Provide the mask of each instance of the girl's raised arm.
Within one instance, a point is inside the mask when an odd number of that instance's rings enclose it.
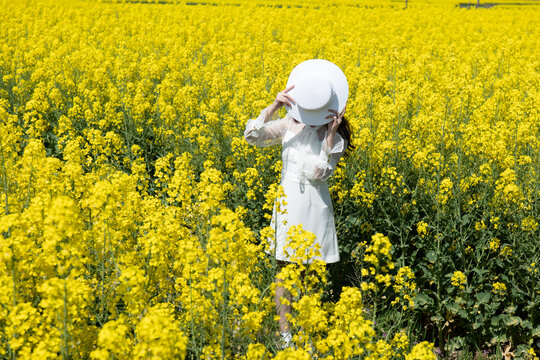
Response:
[[[280,143],[288,127],[290,119],[287,117],[277,120],[278,110],[286,104],[289,106],[294,103],[294,99],[287,93],[294,88],[293,84],[283,91],[278,93],[274,102],[262,111],[261,112],[257,119],[248,121],[244,134],[245,139],[249,144],[265,147]]]
[[[281,143],[283,136],[287,130],[289,118],[287,117],[281,119],[277,119],[277,111],[270,115],[272,105],[262,110],[257,119],[250,119],[246,125],[244,136],[245,139],[249,144],[264,147],[275,145]]]

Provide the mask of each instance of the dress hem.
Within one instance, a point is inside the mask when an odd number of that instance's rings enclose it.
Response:
[[[330,256],[325,259],[320,258],[316,258],[312,260],[304,261],[303,264],[309,264],[313,262],[313,260],[321,260],[325,262],[327,264],[335,263],[340,261],[340,259],[339,255],[335,256]],[[293,263],[289,258],[281,256],[275,256],[276,260]],[[266,255],[274,256],[275,254],[274,252],[270,251],[265,251]]]

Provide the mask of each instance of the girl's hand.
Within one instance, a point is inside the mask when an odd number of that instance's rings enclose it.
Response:
[[[328,123],[328,130],[329,134],[333,134],[332,135],[336,133],[342,121],[342,118],[346,110],[346,106],[345,106],[342,112],[338,113],[336,110],[330,109],[329,110],[332,114],[325,117],[327,119],[331,119],[333,120]]]
[[[285,105],[291,107],[291,104],[294,104],[295,102],[291,95],[287,93],[294,88],[294,85],[291,85],[283,91],[278,93],[275,100],[273,104],[272,104],[276,111],[277,110],[278,110]]]
[[[289,91],[294,88],[294,85],[291,85],[283,91],[278,93],[275,100],[271,106],[267,109],[267,113],[264,122],[268,121],[276,111],[277,111],[286,104],[290,107],[291,103],[295,103],[295,102],[291,95],[288,94]]]
[[[342,121],[342,118],[345,112],[346,108],[346,105],[345,107],[341,113],[339,113],[335,110],[331,109],[328,110],[333,114],[326,116],[326,119],[331,119],[333,120],[328,123],[328,130],[326,138],[326,140],[328,148],[332,149],[334,145],[334,136],[338,129]]]

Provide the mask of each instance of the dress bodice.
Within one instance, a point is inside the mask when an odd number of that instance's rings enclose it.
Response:
[[[306,176],[305,169],[310,159],[320,154],[322,145],[322,141],[321,137],[325,137],[319,133],[322,126],[315,127],[305,126],[299,132],[295,133],[289,127],[282,140],[282,163],[283,161],[282,177],[301,182],[306,181]]]
[[[267,121],[267,107],[260,114],[256,119],[250,119],[246,125],[244,137],[248,143],[264,147],[280,144],[282,145],[282,159],[283,165],[282,178],[287,178],[292,181],[303,182],[308,181],[313,184],[324,183],[333,173],[346,148],[346,142],[338,133],[334,134],[334,143],[332,147],[328,147],[326,140],[327,134],[327,125],[313,127],[305,125],[288,116],[284,118]]]

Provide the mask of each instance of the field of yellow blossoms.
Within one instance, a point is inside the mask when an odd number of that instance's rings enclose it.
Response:
[[[539,359],[540,341],[540,5],[461,9],[453,2],[422,2],[360,1],[295,1],[293,5],[268,1],[217,1],[193,6],[184,2],[126,3],[67,0],[0,0],[0,359],[313,359]],[[351,92],[346,112],[353,128],[355,152],[342,161],[331,183],[342,261],[327,268],[322,264],[290,265],[278,274],[292,294],[293,348],[280,347],[274,301],[275,260],[264,255],[272,203],[279,192],[280,147],[260,149],[248,145],[243,138],[245,123],[273,101],[295,65],[310,58],[325,58],[339,65],[347,75]],[[298,229],[290,236],[300,264],[311,252],[309,235]]]

